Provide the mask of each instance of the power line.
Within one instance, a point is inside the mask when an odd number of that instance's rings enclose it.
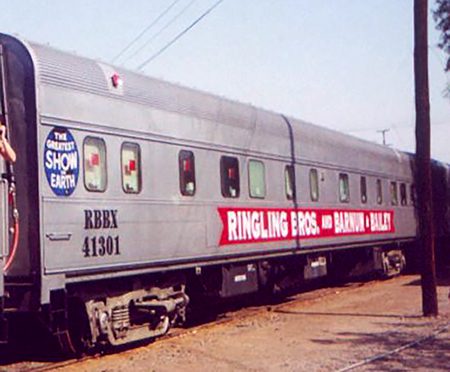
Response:
[[[172,4],[161,13],[151,24],[147,27],[133,40],[123,49],[113,58],[111,62],[113,63],[121,56],[133,45],[149,30],[173,8],[180,0],[175,0]]]
[[[189,31],[204,18],[215,9],[218,5],[224,1],[225,0],[219,0],[211,7],[198,18],[189,26],[184,30],[180,33],[173,39],[156,53],[137,67],[139,71],[143,69],[146,65],[152,61],[160,55]]]
[[[122,65],[131,59],[135,56],[150,43],[164,31],[176,21],[182,15],[198,0],[193,0],[189,3],[174,17],[162,28],[155,34],[137,50],[125,60],[122,64]]]
[[[442,58],[442,55],[438,53],[438,49],[439,50],[441,49],[437,46],[430,46],[429,44],[428,49],[432,51],[432,52],[435,56],[441,66],[443,71],[445,72],[446,67],[446,63],[445,62]],[[450,83],[450,82],[449,78],[447,74],[445,74],[448,83]]]

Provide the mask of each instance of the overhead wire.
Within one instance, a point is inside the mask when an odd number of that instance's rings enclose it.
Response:
[[[410,124],[406,124],[403,122],[399,123],[390,123],[384,125],[383,128],[391,129],[395,131],[397,129],[412,128],[416,127],[414,123]],[[439,47],[433,45],[429,45],[428,48],[436,58],[442,67],[443,72],[445,69],[445,63],[442,59],[442,56],[438,53]],[[373,127],[361,127],[357,128],[342,130],[346,133],[351,134],[349,133],[363,132],[374,131],[379,130],[379,128]],[[432,122],[430,127],[446,126],[450,125],[449,121],[445,120],[445,121]],[[405,59],[397,68],[397,73],[399,69],[400,71],[401,66],[405,65],[406,61]],[[450,84],[450,77],[446,73],[446,79],[449,86]],[[413,51],[408,51],[408,58],[413,56]],[[412,106],[412,116],[414,116],[415,110],[414,103]],[[409,74],[407,79],[410,79]]]
[[[180,0],[175,0],[157,17],[154,19],[152,23],[148,26],[136,37],[127,45],[113,58],[111,62],[113,63],[119,58],[129,49],[146,33],[152,28],[170,11]]]
[[[209,14],[219,5],[225,0],[219,0],[199,17],[190,25],[185,29],[181,32],[161,49],[150,57],[136,68],[140,71],[149,63],[155,59],[159,56],[166,50],[194,27]]]
[[[429,45],[428,48],[436,58],[438,62],[441,66],[443,71],[445,72],[446,66],[446,62],[442,59],[442,55],[438,53],[438,49],[439,50],[441,49],[437,46],[433,46]],[[446,73],[445,75],[448,83],[450,82],[450,78]]]
[[[157,37],[164,31],[169,27],[183,15],[197,0],[193,0],[190,2],[176,15],[157,32],[138,49],[126,59],[123,63],[123,64],[130,60],[140,52]]]

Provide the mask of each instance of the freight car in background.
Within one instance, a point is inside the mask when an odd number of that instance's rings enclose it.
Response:
[[[261,291],[278,291],[314,278],[343,276],[351,273],[377,270],[389,275],[400,272],[414,246],[417,226],[414,205],[413,158],[407,154],[274,113],[168,83],[99,62],[76,56],[1,34],[2,115],[6,119],[10,139],[19,156],[13,167],[2,163],[1,201],[0,308],[1,340],[7,342],[8,318],[30,313],[40,318],[68,351],[105,344],[117,345],[165,334],[171,325],[183,322],[190,299],[226,298]],[[443,166],[446,182],[441,189],[448,190],[448,168]],[[447,197],[444,228],[448,234]]]

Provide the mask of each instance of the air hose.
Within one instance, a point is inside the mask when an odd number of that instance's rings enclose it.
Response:
[[[10,249],[10,253],[3,269],[4,272],[6,273],[14,260],[17,251],[19,239],[19,214],[17,206],[17,202],[15,181],[11,177],[9,189],[9,202],[12,207],[12,218],[13,224],[12,222],[13,235],[11,241]]]

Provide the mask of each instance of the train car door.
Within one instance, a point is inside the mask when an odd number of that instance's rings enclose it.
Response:
[[[4,277],[3,273],[4,263],[9,253],[7,241],[7,219],[8,221],[7,206],[5,200],[7,193],[7,181],[1,177],[0,182],[0,268],[1,272],[0,279],[0,297],[3,297],[4,291]],[[3,82],[4,80],[4,69],[3,48],[0,43],[0,119],[3,123],[5,115],[5,101],[4,103],[5,91]],[[5,162],[0,160],[0,174],[4,174]]]
[[[2,157],[0,155],[0,264],[1,268],[0,291],[0,298],[4,293],[4,278],[13,258],[15,250],[10,251],[10,240],[15,240],[10,238],[10,226],[14,231],[14,238],[18,233],[18,213],[11,214],[12,207],[16,205],[15,181],[13,175],[13,165]],[[6,127],[6,137],[9,138],[10,118],[8,110],[8,104],[6,84],[6,65],[4,49],[2,44],[0,44],[0,125]],[[11,216],[15,222],[11,222]]]
[[[4,272],[7,260],[9,256],[9,239],[8,235],[9,229],[9,217],[8,194],[9,185],[7,179],[3,178],[3,176],[6,172],[7,164],[3,159],[0,159],[0,229],[0,343],[7,341],[7,323],[4,317],[4,296],[5,292],[4,277]],[[0,116],[2,124],[7,116],[6,109],[4,75],[5,68],[4,61],[3,48],[0,43]]]
[[[0,299],[4,294],[4,269],[5,263],[9,255],[8,228],[8,201],[7,197],[8,191],[8,185],[6,179],[1,179],[0,182],[0,246],[0,268],[1,272],[0,279]],[[3,163],[0,168],[1,170],[3,167]]]

